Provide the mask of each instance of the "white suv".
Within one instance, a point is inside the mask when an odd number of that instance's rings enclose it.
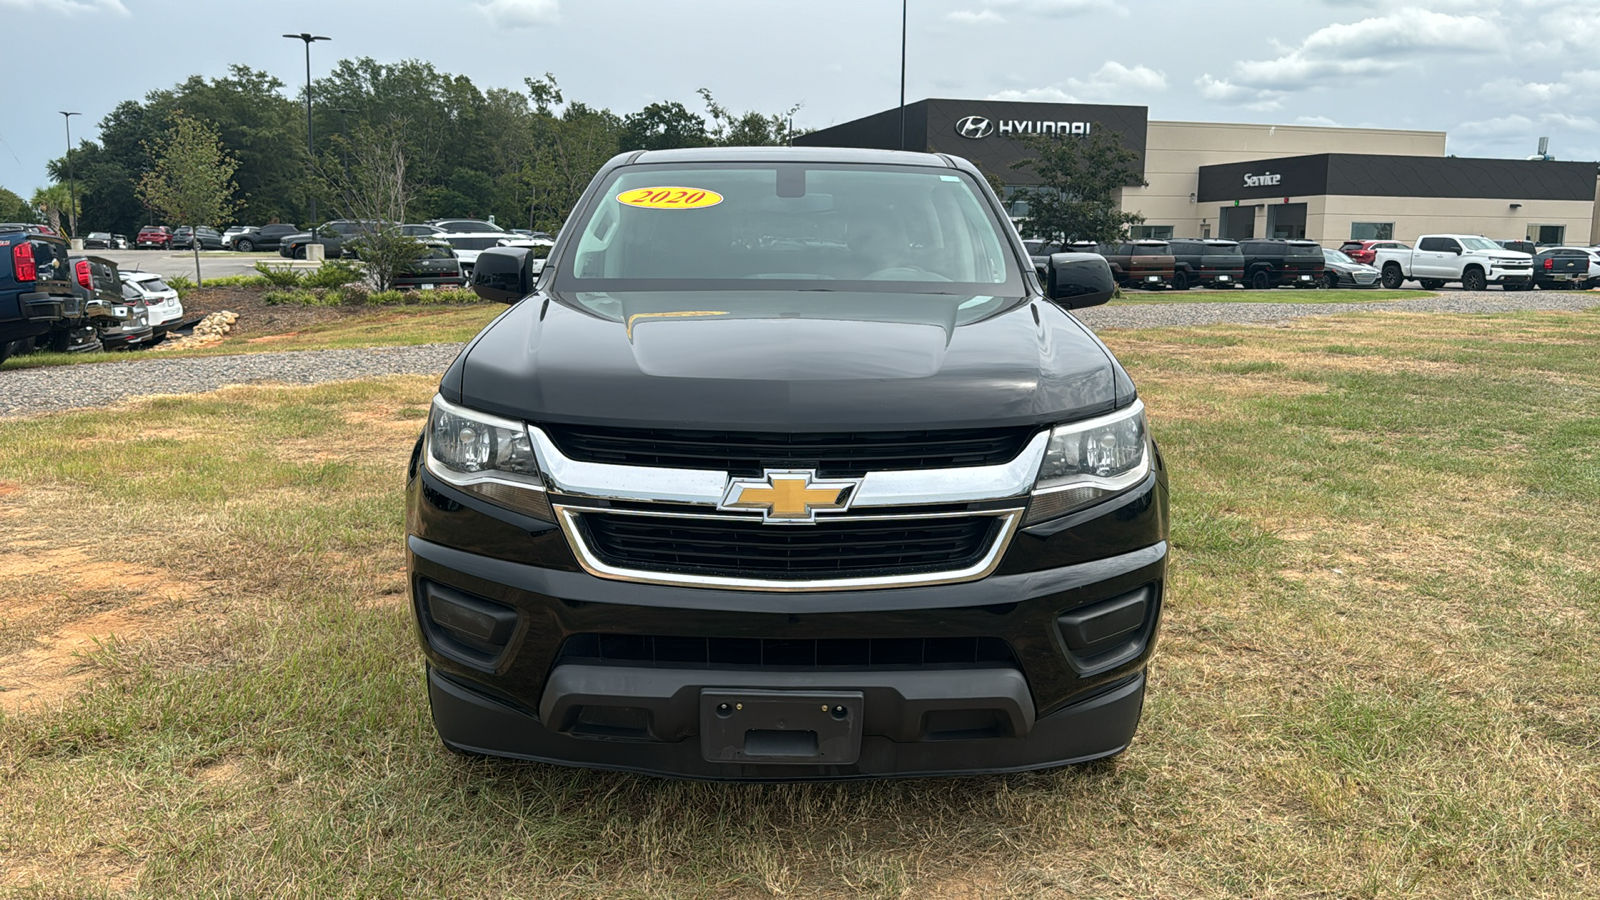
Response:
[[[134,289],[144,299],[148,309],[149,323],[158,337],[166,334],[168,328],[182,320],[184,311],[177,291],[166,284],[158,274],[149,272],[123,271],[120,276],[123,282]]]

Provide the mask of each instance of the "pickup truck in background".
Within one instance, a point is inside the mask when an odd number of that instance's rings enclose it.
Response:
[[[1185,290],[1196,285],[1208,287],[1229,288],[1243,285],[1244,261],[1237,241],[1218,239],[1173,239],[1169,243],[1174,260],[1174,273],[1170,282],[1174,290]]]
[[[1574,247],[1550,247],[1539,251],[1533,256],[1532,283],[1542,289],[1581,289],[1589,286],[1600,273],[1600,262],[1595,249]]]
[[[1532,284],[1532,258],[1529,254],[1507,250],[1492,240],[1477,235],[1442,234],[1421,236],[1414,250],[1383,249],[1377,251],[1373,265],[1381,272],[1383,287],[1398,290],[1406,280],[1417,280],[1424,289],[1433,290],[1452,282],[1460,283],[1466,290],[1483,291],[1492,283],[1514,290],[1525,289]]]
[[[1175,262],[1169,243],[1163,240],[1137,240],[1116,244],[1101,244],[1094,251],[1104,257],[1111,267],[1114,278],[1120,286],[1128,288],[1162,289],[1171,285],[1175,272]],[[1072,245],[1069,250],[1079,250],[1081,245]]]

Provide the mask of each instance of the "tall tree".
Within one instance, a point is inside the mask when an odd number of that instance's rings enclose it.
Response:
[[[35,211],[22,197],[7,189],[0,187],[0,221],[30,223],[35,221]]]
[[[31,199],[31,205],[57,233],[64,234],[63,221],[68,217],[72,202],[69,185],[57,183],[45,188],[36,189]],[[77,211],[81,214],[81,208]]]
[[[711,142],[704,119],[677,102],[648,104],[641,111],[625,116],[617,146],[617,152],[628,152],[634,150],[657,150],[708,146]]]
[[[1039,135],[1024,139],[1037,156],[1011,164],[1014,169],[1032,167],[1043,182],[1037,187],[1016,189],[1008,200],[1026,202],[1029,209],[1020,226],[1026,236],[1058,241],[1085,241],[1108,243],[1127,239],[1130,225],[1145,221],[1141,215],[1120,210],[1120,192],[1126,187],[1148,185],[1136,166],[1139,155],[1123,146],[1112,132],[1098,128],[1087,135]]]
[[[423,245],[391,226],[407,222],[407,211],[413,195],[407,179],[407,163],[404,147],[405,123],[400,119],[379,127],[361,126],[347,137],[341,135],[335,139],[336,146],[325,156],[319,170],[340,209],[349,217],[372,223],[373,227],[362,232],[352,244],[378,291],[392,289],[395,280],[423,251]]]
[[[796,103],[783,112],[772,114],[750,111],[737,115],[717,103],[709,89],[701,88],[696,91],[703,98],[711,123],[706,132],[712,144],[723,146],[779,146],[789,144],[796,134],[792,125],[793,116],[802,106]]]
[[[178,113],[174,115],[172,129],[151,149],[154,166],[140,181],[139,194],[150,207],[163,213],[175,221],[195,227],[202,225],[218,226],[236,208],[234,175],[239,163],[222,145],[217,129],[208,123]],[[198,236],[190,242],[193,247],[197,287],[201,282]]]

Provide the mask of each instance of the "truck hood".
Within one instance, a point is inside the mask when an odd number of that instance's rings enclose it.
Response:
[[[448,398],[473,408],[528,421],[730,430],[822,431],[957,428],[1049,423],[1098,415],[1132,401],[1131,385],[1101,343],[1073,317],[1039,298],[801,291],[536,294],[513,307],[482,333],[455,362],[440,388]]]

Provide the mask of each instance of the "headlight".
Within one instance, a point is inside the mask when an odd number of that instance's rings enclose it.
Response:
[[[429,472],[454,487],[502,507],[550,521],[553,517],[527,427],[522,423],[462,408],[435,396],[430,414],[426,435],[425,464]]]
[[[1122,492],[1140,483],[1150,472],[1152,451],[1142,401],[1136,401],[1130,407],[1113,414],[1086,421],[1059,426],[1053,429],[1038,476],[1026,524],[1052,518]]]

